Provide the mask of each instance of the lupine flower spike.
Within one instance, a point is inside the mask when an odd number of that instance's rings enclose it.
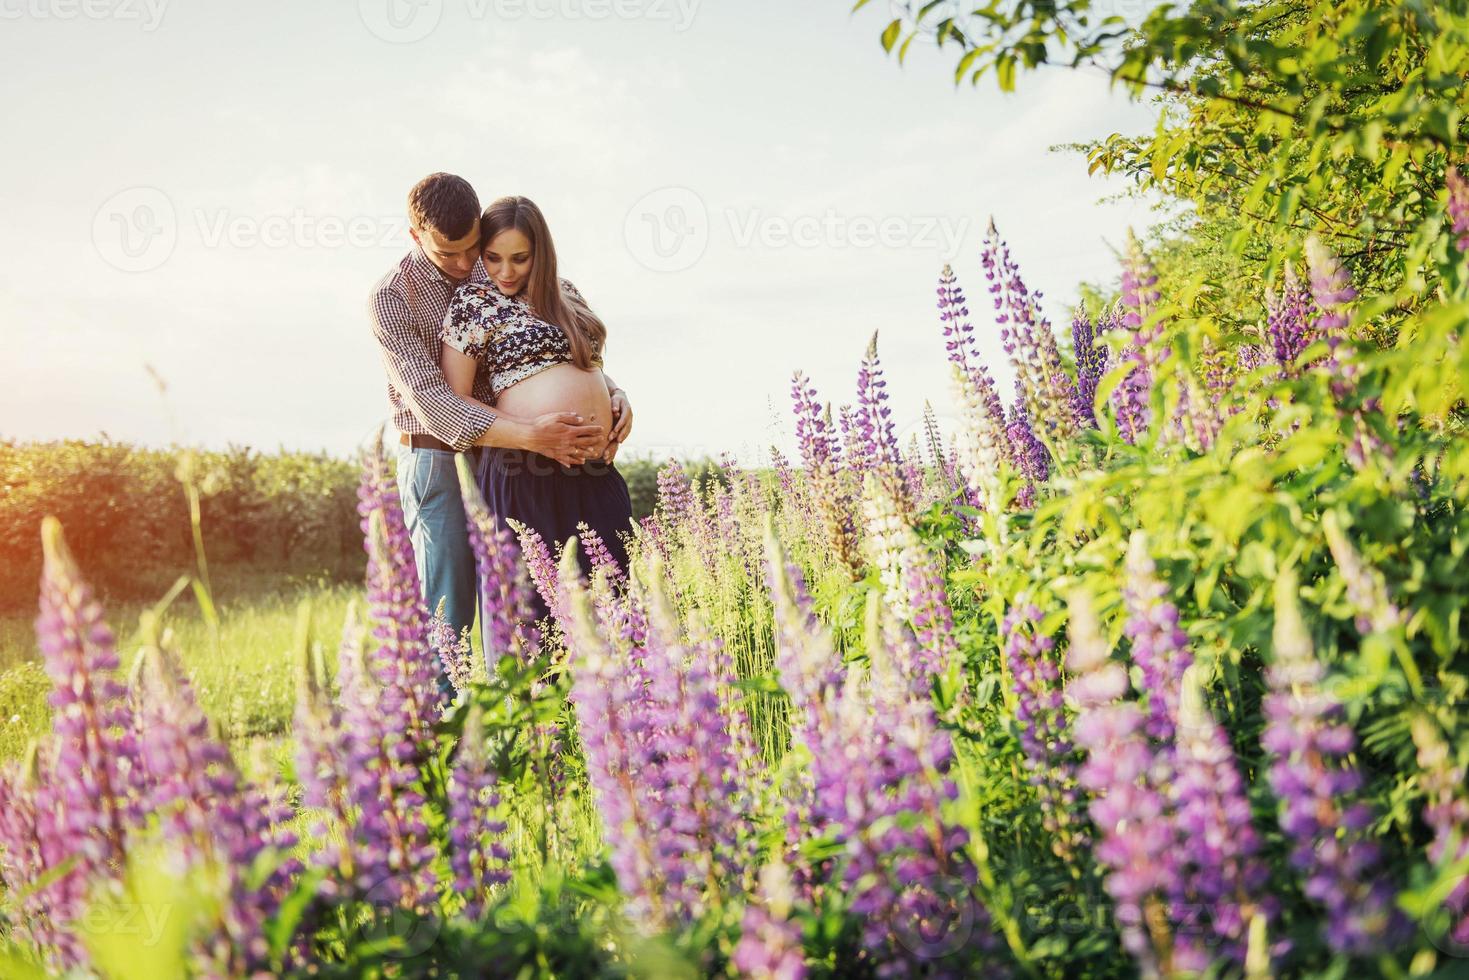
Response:
[[[1294,844],[1291,865],[1306,876],[1305,895],[1326,908],[1325,942],[1335,951],[1358,956],[1388,948],[1402,938],[1405,922],[1393,903],[1394,887],[1382,870],[1380,848],[1367,834],[1374,817],[1371,806],[1356,799],[1364,781],[1351,757],[1357,739],[1343,719],[1343,707],[1323,684],[1327,671],[1316,657],[1298,606],[1295,574],[1287,570],[1277,578],[1273,660],[1267,672],[1270,689],[1263,706],[1267,724],[1261,743],[1273,758],[1268,779],[1281,801],[1280,828]]]

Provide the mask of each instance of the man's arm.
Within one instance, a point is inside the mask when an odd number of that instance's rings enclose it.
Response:
[[[568,465],[575,465],[589,458],[593,447],[601,441],[602,431],[600,426],[583,424],[582,418],[574,413],[550,413],[531,420],[523,420],[502,414],[496,415],[494,423],[475,440],[475,444],[483,446],[525,449],[548,456]],[[471,396],[478,360],[445,343],[441,355],[441,371],[446,383],[457,396],[479,405]]]
[[[378,343],[389,382],[404,400],[416,418],[439,440],[462,451],[476,444],[493,425],[497,414],[480,404],[467,402],[456,395],[450,387],[428,345],[420,333],[412,328],[407,303],[402,298],[384,289],[374,294],[369,305],[374,337]]]

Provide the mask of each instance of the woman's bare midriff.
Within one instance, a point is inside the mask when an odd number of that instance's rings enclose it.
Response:
[[[583,370],[570,363],[560,363],[545,369],[513,385],[499,394],[495,404],[496,409],[518,419],[529,420],[548,413],[573,412],[582,415],[585,424],[595,424],[603,428],[603,441],[595,447],[593,458],[600,458],[606,446],[606,435],[611,429],[611,406],[604,376],[599,369]]]

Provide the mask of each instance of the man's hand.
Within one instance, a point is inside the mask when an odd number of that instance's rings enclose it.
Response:
[[[552,458],[567,466],[578,465],[598,456],[606,439],[606,431],[601,425],[589,424],[577,413],[550,413],[538,417],[530,422],[531,431],[526,448]]]
[[[581,464],[600,455],[606,440],[606,429],[599,425],[589,424],[577,413],[548,413],[526,422],[501,414],[478,441],[478,445],[522,449],[540,453],[568,466]]]
[[[611,395],[611,407],[613,422],[613,427],[609,436],[610,441],[614,443],[622,443],[630,436],[633,418],[630,403],[624,390],[618,388]]]

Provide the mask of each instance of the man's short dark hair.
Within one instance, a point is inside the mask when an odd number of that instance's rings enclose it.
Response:
[[[468,181],[456,175],[437,171],[421,180],[411,189],[408,198],[408,210],[411,223],[415,228],[430,228],[445,238],[456,241],[465,238],[476,230],[481,210],[478,198]]]

